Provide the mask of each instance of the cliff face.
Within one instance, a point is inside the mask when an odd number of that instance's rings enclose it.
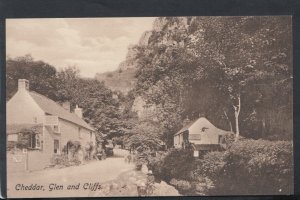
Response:
[[[137,45],[130,45],[127,52],[126,59],[120,63],[117,70],[111,72],[101,73],[96,74],[96,78],[101,81],[104,81],[107,87],[114,91],[119,91],[126,94],[135,87],[137,80],[135,76],[138,66],[136,61],[137,51],[135,46],[160,45],[162,44],[167,45],[182,45],[183,43],[181,39],[177,41],[172,38],[172,33],[175,29],[179,29],[186,30],[188,27],[188,19],[185,17],[172,18],[162,17],[158,18],[154,21],[152,30],[143,32]],[[155,106],[146,105],[145,100],[139,96],[135,98],[133,105],[132,110],[136,112],[140,118],[143,117],[148,116],[150,113],[155,111]]]
[[[129,91],[133,89],[136,82],[135,74],[138,67],[136,61],[137,52],[135,46],[136,45],[130,45],[128,48],[128,53],[127,51],[126,59],[120,63],[117,70],[111,72],[99,73],[96,74],[95,78],[99,80],[100,81],[104,81],[106,86],[112,90],[115,91],[119,91],[123,93],[123,94],[127,94]],[[149,39],[152,34],[152,31],[145,31],[142,35],[137,45],[143,46],[148,45]]]

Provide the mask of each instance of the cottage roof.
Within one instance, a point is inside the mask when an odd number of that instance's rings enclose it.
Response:
[[[230,131],[227,131],[219,129],[212,124],[209,120],[204,117],[201,117],[191,122],[186,125],[175,134],[176,135],[177,135],[183,132],[188,131],[191,126],[195,123],[197,122],[202,124],[204,128],[205,127],[212,127],[216,129],[218,129],[218,133],[221,135],[230,133],[228,132]]]
[[[33,91],[30,91],[29,93],[34,100],[40,107],[45,113],[53,115],[65,120],[69,121],[80,126],[90,130],[94,130],[93,128],[82,119],[75,114],[68,111],[61,106],[57,103],[50,99],[40,94]]]
[[[177,135],[188,130],[198,119],[195,120],[191,122],[190,122],[181,128],[175,135]]]

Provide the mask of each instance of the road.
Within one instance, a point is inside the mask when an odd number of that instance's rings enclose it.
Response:
[[[18,173],[10,174],[8,178],[8,197],[79,197],[87,197],[94,190],[101,190],[101,183],[116,179],[121,174],[127,171],[133,170],[134,166],[131,164],[125,163],[123,157],[112,157],[102,161],[93,161],[89,163],[77,166],[73,166],[59,169],[47,169],[39,171],[23,173]],[[34,185],[37,190],[32,190]]]

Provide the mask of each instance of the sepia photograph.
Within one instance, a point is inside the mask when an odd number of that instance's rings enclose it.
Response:
[[[293,44],[292,15],[268,16],[216,16],[73,18],[30,18],[6,19],[6,120],[7,194],[9,198],[81,197],[211,196],[244,195],[294,195],[293,116]]]

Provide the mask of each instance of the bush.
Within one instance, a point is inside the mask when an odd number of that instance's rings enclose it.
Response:
[[[185,179],[189,173],[193,168],[193,160],[194,160],[192,152],[190,150],[178,149],[171,149],[170,151],[164,154],[158,155],[157,158],[153,158],[149,162],[148,167],[151,171],[152,169],[153,174],[161,179],[166,181],[168,182],[172,179],[174,178],[179,179]]]
[[[65,154],[59,154],[61,155],[56,155],[52,156],[51,161],[50,161],[52,165],[57,166],[70,166],[69,159],[68,161],[68,156]]]
[[[200,159],[194,159],[190,150],[181,150],[174,149],[151,158],[148,166],[152,171],[155,176],[170,183],[176,187],[181,194],[198,195],[259,195],[282,194],[293,194],[293,151],[292,142],[282,141],[252,140],[246,139],[242,139],[231,144],[230,148],[222,152],[210,152],[206,154]]]
[[[218,174],[218,178],[215,177],[216,187],[215,193],[219,195],[222,194],[231,194],[235,195],[250,194],[262,195],[273,194],[293,194],[293,150],[291,142],[283,141],[252,140],[246,140],[242,140],[235,143],[226,152],[223,158],[224,166],[219,169]]]
[[[177,188],[178,189],[185,192],[189,192],[192,188],[191,184],[190,183],[190,182],[183,180],[171,179],[170,184]]]

